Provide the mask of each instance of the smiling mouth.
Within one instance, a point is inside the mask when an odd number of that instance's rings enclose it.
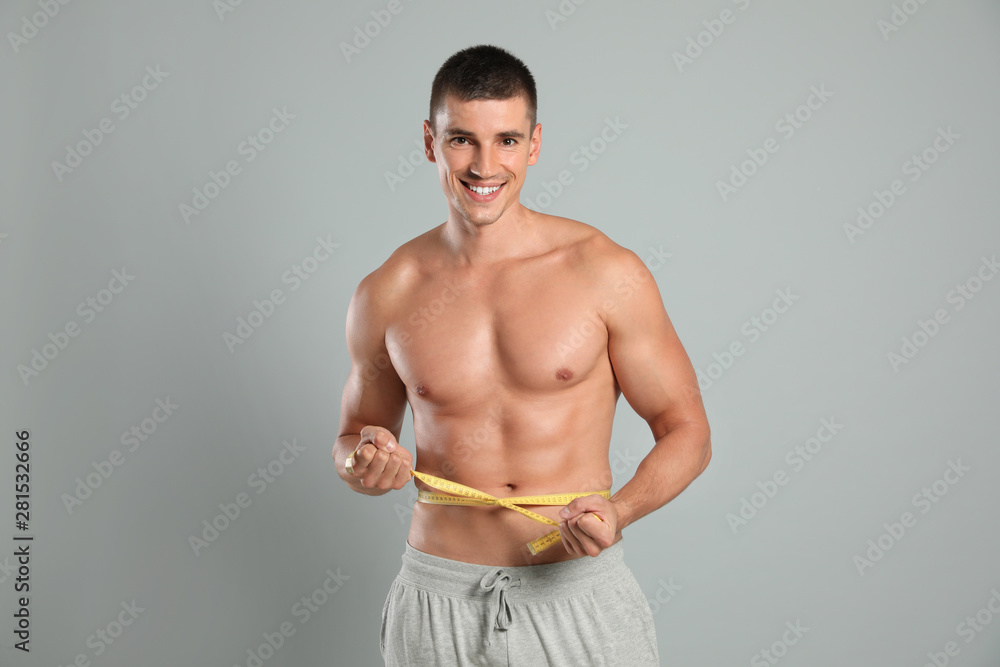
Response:
[[[481,197],[487,197],[497,192],[503,187],[504,183],[498,185],[488,186],[475,186],[463,181],[461,181],[467,190]]]

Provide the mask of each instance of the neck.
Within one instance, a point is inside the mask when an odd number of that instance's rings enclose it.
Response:
[[[506,210],[494,223],[477,225],[470,222],[464,218],[455,210],[450,210],[449,217],[442,230],[442,239],[445,246],[457,261],[465,265],[487,265],[532,254],[532,250],[538,245],[537,221],[536,214],[519,203]]]

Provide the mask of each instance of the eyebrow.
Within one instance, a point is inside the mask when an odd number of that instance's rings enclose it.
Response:
[[[452,127],[445,130],[445,136],[449,137],[462,136],[475,137],[475,133],[459,127]],[[522,132],[517,130],[507,130],[496,133],[495,137],[502,138],[511,138],[524,139],[526,135]]]

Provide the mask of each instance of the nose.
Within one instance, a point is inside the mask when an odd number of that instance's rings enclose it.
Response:
[[[472,163],[470,166],[470,171],[483,180],[488,180],[496,174],[498,162],[491,147],[483,146],[477,149]]]

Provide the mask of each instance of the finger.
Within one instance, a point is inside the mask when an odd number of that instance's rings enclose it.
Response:
[[[579,506],[578,499],[574,499],[569,503],[560,511],[559,516],[564,521],[568,520],[579,513]]]
[[[567,551],[571,554],[581,556],[583,553],[579,546],[579,541],[572,533],[567,522],[563,522],[559,524],[562,540]]]
[[[395,439],[389,431],[379,426],[370,425],[364,427],[361,431],[361,443],[370,443],[374,445],[376,449],[392,452],[396,446]]]
[[[365,443],[358,447],[353,454],[354,458],[354,464],[355,476],[361,476],[365,473],[375,454],[378,450],[370,443]]]
[[[568,531],[564,523],[559,524],[560,532],[560,540],[565,550],[568,554],[573,555],[576,553],[572,543],[567,535]]]
[[[578,529],[577,523],[579,519],[578,517],[574,517],[566,522],[568,535],[576,550],[581,555],[587,554],[584,542],[588,537]]]
[[[350,453],[345,460],[345,472],[349,475],[356,477],[360,477],[363,474],[366,463],[364,458],[358,454],[358,449]]]
[[[603,548],[595,542],[593,538],[584,531],[579,523],[588,515],[584,514],[567,522],[573,538],[576,539],[578,547],[582,554],[593,556],[598,555]]]
[[[610,524],[602,520],[596,513],[585,513],[577,521],[577,525],[580,531],[592,539],[600,546],[604,546],[611,532]]]
[[[369,488],[375,487],[384,470],[390,455],[381,450],[376,452],[367,467],[362,477],[362,486]]]
[[[398,490],[404,487],[412,478],[410,471],[411,467],[409,463],[405,463],[404,465],[401,465],[397,473],[394,481],[393,488]]]
[[[400,459],[400,464],[396,473],[394,488],[399,489],[406,485],[412,478],[410,471],[413,467],[412,462],[412,458],[407,451],[400,448],[395,455]]]
[[[388,479],[391,483],[395,478],[399,471],[402,460],[397,454],[388,454],[386,463],[382,472],[382,477]]]
[[[589,495],[573,499],[560,513],[560,518],[567,520],[580,515],[586,512],[602,509],[602,503],[605,499],[601,496],[597,494]]]
[[[366,426],[361,429],[360,434],[359,447],[364,444],[368,443],[372,443],[374,438],[378,431],[378,427],[372,426]]]
[[[389,455],[388,460],[378,483],[378,488],[392,488],[396,485],[399,475],[400,470],[405,462],[403,458],[397,452]]]

